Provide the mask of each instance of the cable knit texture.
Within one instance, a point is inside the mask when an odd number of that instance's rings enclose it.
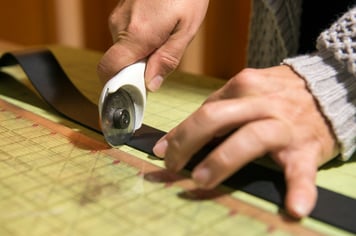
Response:
[[[347,12],[328,29],[321,33],[317,41],[317,47],[318,51],[312,55],[299,56],[294,58],[285,59],[284,63],[289,65],[306,80],[308,86],[312,93],[319,103],[324,114],[329,120],[341,146],[342,159],[347,160],[355,153],[356,147],[356,6]]]
[[[299,56],[294,58],[282,59],[295,55],[299,46],[298,45],[302,0],[253,0],[252,5],[252,9],[248,50],[247,65],[250,67],[260,68],[278,65],[283,59],[283,63],[290,65],[295,71],[305,79],[309,88],[321,107],[323,113],[329,121],[341,147],[341,155],[343,160],[347,160],[355,153],[356,147],[356,7],[352,8],[338,20],[328,29],[321,33],[317,41],[317,50],[316,54]]]
[[[247,64],[250,67],[258,68],[267,67],[280,64],[281,60],[288,56],[295,55],[298,48],[299,33],[301,9],[302,4],[301,0],[253,0],[252,5],[252,11],[250,23],[250,28]]]

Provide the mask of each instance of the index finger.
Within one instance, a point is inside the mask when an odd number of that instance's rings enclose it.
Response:
[[[221,136],[242,125],[251,121],[265,118],[271,116],[271,109],[265,105],[265,100],[257,97],[245,97],[247,98],[223,100],[205,104],[184,121],[178,126],[166,135],[164,139],[157,143],[154,149],[160,151],[159,155],[165,157],[165,161],[168,168],[174,171],[182,169],[192,156],[215,137]],[[166,146],[166,149],[162,151],[161,146]]]

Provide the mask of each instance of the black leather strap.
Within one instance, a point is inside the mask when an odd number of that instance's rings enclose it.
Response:
[[[97,106],[88,100],[73,84],[63,70],[56,59],[50,51],[46,49],[42,49],[37,51],[29,51],[4,54],[0,59],[0,67],[19,64],[35,87],[41,95],[53,108],[66,117],[88,128],[101,133],[98,120],[98,111]],[[273,170],[256,164],[251,163],[245,167],[225,182],[225,184],[235,189],[238,189],[274,203],[282,207],[286,189],[282,173]],[[354,233],[356,233],[356,200],[332,191],[319,187],[318,188],[319,197],[315,208],[310,216],[316,219]],[[132,147],[142,151],[153,156],[152,148],[158,139],[164,135],[164,132],[144,124],[127,144]],[[212,146],[207,146],[196,155],[186,168],[190,169],[211,150]]]
[[[65,73],[52,53],[47,50],[40,50],[36,51],[27,51],[12,53],[7,53],[2,56],[0,60],[0,66],[6,66],[19,64],[33,85],[46,102],[52,106],[56,110],[63,115],[72,120],[98,132],[100,132],[99,122],[98,121],[98,110],[97,106],[86,98],[73,84]]]

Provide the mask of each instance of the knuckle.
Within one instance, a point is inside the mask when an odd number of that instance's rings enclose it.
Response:
[[[166,139],[168,143],[169,149],[172,150],[180,150],[181,148],[181,144],[180,140],[182,135],[181,133],[182,132],[178,130],[178,127],[177,127],[171,131],[167,134]]]
[[[139,36],[138,34],[134,34],[132,31],[128,30],[124,29],[126,30],[121,30],[119,31],[115,34],[113,34],[113,39],[114,43],[127,43],[134,42],[139,40]]]
[[[250,140],[255,140],[255,142],[263,146],[266,146],[266,142],[268,140],[264,137],[267,137],[260,134],[263,133],[269,134],[268,131],[269,131],[269,127],[266,127],[260,124],[258,125],[250,125],[249,128],[249,135],[253,138]]]
[[[107,22],[110,28],[111,27],[112,27],[116,25],[117,21],[117,15],[113,13],[108,17],[108,18]]]
[[[255,69],[249,68],[245,68],[247,69],[244,69],[229,80],[224,88],[225,92],[225,97],[233,97],[237,94],[243,94],[252,90],[254,90],[259,87],[260,79],[259,72]]]
[[[167,73],[168,73],[176,69],[178,66],[180,62],[180,58],[175,55],[174,56],[171,52],[163,51],[164,50],[157,52],[157,55],[163,66],[164,71]]]
[[[245,69],[242,70],[242,71],[232,78],[232,85],[238,87],[251,87],[255,86],[255,84],[259,82],[259,78],[258,74],[257,69],[247,68]]]
[[[214,159],[216,160],[214,164],[215,165],[219,167],[219,169],[227,171],[231,169],[234,166],[233,163],[232,155],[226,152],[226,150],[222,148],[219,148],[215,150],[213,154],[214,155]]]
[[[171,151],[176,152],[177,150],[181,150],[181,143],[178,139],[170,137],[167,137],[168,146]]]
[[[117,15],[115,10],[113,11],[109,14],[109,17],[107,18],[107,22],[109,26],[115,25],[115,24],[117,21]]]
[[[121,9],[116,9],[111,13],[107,19],[107,23],[111,31],[114,31],[120,28],[125,26],[129,20],[129,18],[127,17],[122,17],[127,15],[120,10]]]
[[[249,126],[249,130],[248,131],[250,136],[250,140],[254,140],[256,146],[261,147],[261,151],[265,152],[266,151],[273,152],[287,146],[290,141],[290,133],[289,129],[285,127],[285,125],[281,122],[273,119],[271,120],[265,120]]]
[[[200,123],[207,124],[214,122],[215,122],[214,116],[215,118],[216,114],[216,110],[217,108],[215,103],[205,103],[205,104],[201,106],[197,113],[196,119],[196,123]]]

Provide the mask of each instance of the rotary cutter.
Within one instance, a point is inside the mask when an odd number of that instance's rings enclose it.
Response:
[[[99,114],[102,131],[106,140],[111,146],[116,147],[122,145],[128,141],[137,129],[141,128],[146,102],[146,91],[144,79],[144,75],[146,64],[143,60],[127,67],[122,70],[106,83],[102,91],[99,102]]]

